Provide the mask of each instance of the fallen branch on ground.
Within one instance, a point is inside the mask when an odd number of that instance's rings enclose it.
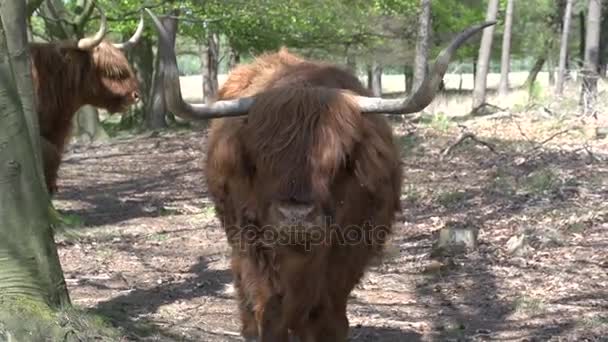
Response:
[[[442,152],[441,157],[442,161],[446,157],[458,146],[468,139],[472,140],[476,143],[484,146],[488,148],[492,153],[498,154],[494,145],[488,142],[484,141],[480,139],[471,132],[463,132],[455,142],[449,146]]]

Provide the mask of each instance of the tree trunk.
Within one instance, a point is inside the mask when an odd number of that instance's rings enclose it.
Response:
[[[382,95],[382,86],[381,81],[383,69],[381,65],[377,61],[373,61],[371,65],[368,65],[368,90],[369,88],[374,96],[378,97]]]
[[[143,36],[138,44],[138,48],[130,50],[130,60],[132,60],[133,65],[140,87],[141,100],[138,102],[137,106],[131,113],[131,118],[136,117],[139,123],[145,116],[145,111],[150,105],[150,98],[154,68],[154,59],[153,42],[149,37]],[[127,119],[127,115],[122,117],[121,122]]]
[[[73,125],[72,136],[76,137],[79,141],[87,143],[91,143],[91,142],[107,140],[109,137],[103,128],[100,123],[98,109],[90,105],[86,105],[79,109],[74,118]]]
[[[567,3],[563,19],[562,34],[560,46],[560,51],[558,71],[556,85],[556,94],[559,95],[563,94],[564,81],[566,70],[567,65],[568,47],[568,39],[572,14],[572,8],[574,0],[567,0]]]
[[[421,10],[419,20],[418,36],[416,46],[416,51],[414,67],[414,72],[413,89],[417,89],[420,85],[425,77],[427,72],[428,55],[431,24],[431,0],[421,0],[420,3]]]
[[[405,65],[404,68],[405,88],[404,92],[409,94],[413,93],[413,68],[409,65]]]
[[[550,87],[555,85],[555,67],[551,49],[550,51],[549,49],[548,53],[546,61],[547,61],[547,69],[548,73],[549,83]]]
[[[601,13],[602,5],[601,0],[589,0],[587,19],[587,26],[585,44],[585,54],[583,72],[583,82],[581,92],[581,99],[583,100],[584,114],[591,114],[594,110],[597,93],[597,87],[599,55],[599,47],[601,20]]]
[[[510,56],[511,36],[512,29],[513,15],[514,0],[508,0],[507,5],[502,45],[501,68],[501,75],[498,92],[500,96],[504,96],[508,93],[509,89]]]
[[[216,97],[219,86],[218,85],[219,52],[219,36],[215,33],[209,31],[205,46],[201,44],[201,64],[202,68],[201,72],[202,76],[203,102],[207,103]]]
[[[546,60],[547,53],[547,49],[545,49],[537,58],[533,66],[530,71],[526,80],[524,84],[524,86],[530,89],[534,84],[538,75],[542,69]]]
[[[34,99],[32,85],[29,53],[26,36],[25,5],[23,1],[0,0],[0,135],[4,148],[0,149],[0,236],[0,293],[3,299],[0,303],[1,310],[7,310],[7,300],[14,300],[17,304],[23,300],[29,300],[56,308],[70,305],[70,301],[54,241],[48,213],[50,199],[45,189],[37,140],[33,140],[32,136],[38,136],[37,117],[33,110]]]
[[[164,75],[164,66],[160,60],[158,50],[161,46],[157,45],[157,51],[155,59],[155,66],[151,90],[151,94],[149,96],[149,106],[146,112],[146,127],[154,130],[168,127],[165,118],[167,110],[164,95],[164,87],[163,83]],[[162,24],[169,35],[172,44],[175,44],[178,21],[175,16],[179,15],[179,10],[173,10],[170,16],[165,16],[160,18]]]
[[[240,55],[239,53],[234,47],[230,46],[228,64],[228,70],[232,70],[234,67],[240,63]]]
[[[477,64],[477,71],[473,93],[472,109],[475,111],[485,103],[486,95],[486,85],[492,45],[493,35],[496,26],[491,26],[483,30],[478,59]],[[492,21],[496,20],[499,0],[489,0],[486,16],[486,21]]]
[[[346,52],[346,65],[348,69],[349,70],[355,75],[357,75],[357,66],[355,53],[353,53],[349,47],[347,47]]]
[[[580,37],[579,42],[580,42],[579,47],[579,67],[582,68],[584,63],[585,53],[586,47],[585,49],[586,25],[586,20],[585,16],[584,11],[580,11],[582,12],[579,12],[579,33]]]

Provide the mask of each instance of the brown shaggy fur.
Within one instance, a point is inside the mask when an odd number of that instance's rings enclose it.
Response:
[[[61,157],[70,132],[72,119],[77,110],[84,105],[90,105],[105,109],[111,112],[123,112],[137,100],[139,87],[136,77],[123,53],[105,40],[91,51],[83,51],[63,43],[30,43],[36,108],[39,118],[43,160],[47,187],[52,194],[56,191],[57,172],[61,163]]]
[[[362,115],[349,96],[331,88],[347,89],[354,94],[370,95],[355,76],[335,66],[304,60],[283,49],[276,53],[261,56],[254,63],[237,67],[229,76],[219,93],[219,100],[257,94],[257,99],[246,118],[227,118],[214,120],[211,127],[205,171],[210,193],[232,249],[232,270],[239,299],[243,337],[260,337],[264,341],[285,341],[289,330],[303,341],[346,341],[348,332],[347,297],[362,277],[370,260],[381,252],[392,225],[395,212],[401,209],[399,200],[402,178],[399,156],[390,127],[382,115]],[[305,238],[308,249],[293,240],[269,239],[267,233],[280,231],[270,209],[278,203],[312,203],[326,219],[316,240]]]

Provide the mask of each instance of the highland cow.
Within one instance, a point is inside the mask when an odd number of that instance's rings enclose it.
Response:
[[[415,94],[406,99],[387,100],[369,97],[370,93],[353,74],[342,68],[326,63],[305,60],[283,49],[275,53],[262,55],[250,64],[236,67],[220,89],[217,101],[211,104],[193,105],[184,102],[181,95],[176,60],[166,32],[149,10],[160,37],[161,57],[165,66],[165,94],[169,108],[177,115],[189,119],[222,118],[213,121],[210,128],[205,171],[209,192],[232,251],[231,266],[238,298],[243,337],[249,340],[287,341],[290,334],[302,341],[346,341],[348,333],[347,299],[374,257],[380,256],[391,230],[395,214],[399,211],[402,179],[399,151],[385,116],[370,114],[385,113],[402,114],[420,111],[432,101],[452,55],[463,42],[492,22],[473,27],[460,34],[440,56],[430,74]]]
[[[57,189],[57,177],[64,149],[70,134],[72,120],[78,109],[85,105],[90,105],[107,110],[112,113],[123,112],[131,105],[139,100],[139,84],[133,71],[122,51],[134,46],[142,35],[144,26],[142,14],[137,30],[128,42],[113,44],[104,39],[107,25],[105,15],[101,12],[101,27],[93,37],[87,37],[74,41],[65,41],[46,43],[30,43],[36,112],[38,113],[45,180],[49,193],[54,194]]]

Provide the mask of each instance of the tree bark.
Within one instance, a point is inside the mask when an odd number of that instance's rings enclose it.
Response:
[[[368,65],[368,90],[369,88],[374,96],[379,97],[382,95],[382,85],[381,81],[383,70],[382,66],[376,61],[373,61],[371,65]]]
[[[560,51],[559,62],[556,85],[555,91],[557,95],[563,94],[564,81],[566,70],[567,65],[568,47],[568,39],[571,23],[572,12],[572,8],[574,0],[567,0],[566,8],[564,14],[562,29],[562,34],[560,46]]]
[[[152,85],[152,81],[154,70],[154,58],[153,43],[151,39],[146,36],[143,36],[140,41],[137,49],[132,49],[129,53],[140,87],[141,100],[133,110],[130,116],[135,117],[138,121],[143,119],[145,116],[145,111],[150,105],[150,97]],[[127,118],[127,116],[123,116],[121,122]]]
[[[583,11],[582,10],[579,14],[579,60],[578,65],[581,69],[582,68],[584,63],[585,49],[586,24],[585,19],[586,21],[585,15]]]
[[[240,54],[234,47],[230,46],[229,53],[228,66],[228,70],[232,70],[236,65],[240,63]]]
[[[491,26],[483,30],[478,59],[477,64],[477,73],[475,77],[475,83],[473,93],[472,110],[476,110],[485,103],[486,95],[486,87],[493,37],[495,26]],[[492,21],[496,20],[499,0],[489,0],[486,16],[486,21]]]
[[[405,88],[405,93],[409,93],[409,94],[413,93],[413,68],[409,65],[405,65],[404,68]]]
[[[210,31],[207,37],[206,44],[201,44],[201,64],[202,68],[201,72],[202,76],[203,102],[207,103],[216,97],[219,86],[218,78],[219,58],[219,37],[217,34]]]
[[[421,0],[420,3],[421,10],[420,12],[418,33],[414,66],[414,72],[413,89],[417,89],[425,78],[427,71],[428,55],[431,24],[431,0]]]
[[[510,56],[511,38],[512,26],[513,20],[513,16],[514,0],[508,0],[506,12],[505,17],[505,25],[503,35],[502,47],[501,66],[501,75],[498,92],[500,96],[504,96],[508,93],[509,89]]]
[[[110,137],[108,135],[105,131],[99,120],[99,113],[96,107],[86,105],[79,109],[74,118],[73,124],[72,136],[77,137],[82,142],[90,143],[90,142],[106,140]]]
[[[546,61],[547,51],[547,49],[544,49],[544,50],[537,58],[534,64],[529,73],[524,85],[526,87],[530,90],[531,88],[535,82],[538,75],[542,69]]]
[[[158,49],[160,49],[160,45],[157,45],[157,51],[155,59],[155,65],[151,90],[149,97],[149,106],[146,112],[146,127],[152,130],[166,128],[167,124],[165,118],[167,111],[164,94],[164,66],[159,57]],[[179,10],[173,10],[170,16],[165,16],[160,18],[162,24],[169,35],[172,44],[175,44],[175,40],[177,31],[178,21],[175,17],[179,14]]]
[[[589,0],[587,15],[587,26],[585,42],[585,54],[583,70],[583,82],[581,90],[581,98],[583,101],[585,115],[591,113],[594,109],[597,92],[597,87],[599,55],[599,45],[601,26],[601,15],[602,5],[601,0]]]
[[[70,301],[54,241],[48,213],[50,202],[42,174],[38,143],[34,137],[39,135],[37,117],[33,109],[34,98],[33,94],[29,51],[27,43],[25,2],[21,1],[7,0],[0,0],[0,147],[0,177],[0,293],[3,299],[14,300],[28,299],[57,308],[70,305]],[[7,301],[0,301],[3,310]]]

